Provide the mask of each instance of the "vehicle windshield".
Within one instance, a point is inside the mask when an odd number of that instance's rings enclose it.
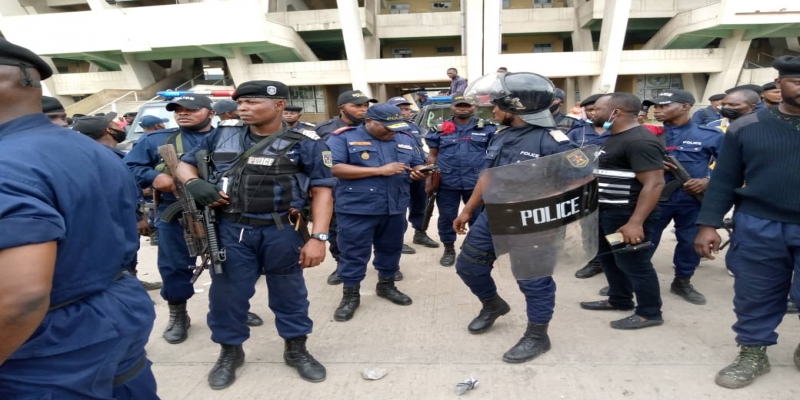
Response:
[[[175,128],[178,126],[174,119],[174,113],[166,110],[166,103],[155,103],[151,105],[146,105],[139,109],[136,119],[128,131],[127,139],[136,141],[143,134],[143,128],[138,124],[142,117],[149,115],[156,116],[156,117],[170,120],[165,125],[166,128]]]

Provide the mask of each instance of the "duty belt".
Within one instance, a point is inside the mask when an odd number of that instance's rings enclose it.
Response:
[[[280,216],[278,220],[272,219],[265,219],[253,218],[244,216],[240,213],[221,213],[221,217],[224,219],[230,220],[234,222],[246,225],[257,226],[270,226],[277,225],[282,226],[283,223],[290,224],[288,215],[284,216]]]
[[[92,293],[86,294],[76,298],[54,305],[51,305],[48,310],[48,313],[66,306],[81,300],[97,293],[96,291]],[[129,271],[118,271],[112,281],[113,282],[123,277],[122,276],[127,274],[130,275]]]

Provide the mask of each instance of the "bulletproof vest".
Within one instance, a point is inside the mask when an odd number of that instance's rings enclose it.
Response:
[[[165,141],[163,144],[164,145],[170,144],[174,139],[178,160],[183,155],[184,151],[182,139],[181,130],[177,128]],[[166,164],[163,160],[153,168],[157,171],[165,173],[170,174],[169,169]]]
[[[296,144],[308,137],[301,133],[289,130],[274,134],[280,136],[261,139],[272,142],[263,148],[249,154],[245,143],[248,139],[248,129],[243,126],[220,126],[215,146],[210,158],[215,172],[210,180],[213,184],[227,179],[227,192],[230,197],[230,204],[223,208],[223,212],[234,213],[261,214],[278,214],[288,211],[294,201],[302,197],[300,185],[295,185],[300,168],[286,155]],[[260,146],[257,142],[253,147]]]
[[[551,129],[531,126],[528,131],[520,134],[520,132],[510,128],[504,129],[502,133],[495,136],[489,144],[486,153],[486,158],[489,163],[488,167],[491,168],[511,163],[544,156],[542,143],[544,138]],[[513,144],[507,142],[513,141]]]

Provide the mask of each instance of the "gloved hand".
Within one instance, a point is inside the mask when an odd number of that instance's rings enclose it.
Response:
[[[222,198],[217,187],[213,184],[201,179],[195,179],[189,181],[186,185],[187,192],[199,203],[204,206],[209,206]]]

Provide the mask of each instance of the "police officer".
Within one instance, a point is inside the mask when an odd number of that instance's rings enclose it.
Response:
[[[411,190],[408,220],[415,232],[413,239],[413,243],[422,245],[431,248],[438,248],[439,244],[429,237],[426,232],[422,230],[423,221],[427,202],[427,195],[425,189],[425,181],[413,181],[411,184]],[[387,104],[391,104],[397,106],[400,110],[405,121],[409,126],[408,132],[413,136],[420,154],[427,158],[424,152],[424,146],[421,133],[419,126],[412,121],[412,115],[411,102],[404,97],[399,96],[388,99]],[[402,254],[415,254],[417,250],[404,244]]]
[[[354,127],[363,124],[368,107],[372,103],[377,103],[378,101],[369,97],[360,90],[352,90],[341,93],[338,98],[337,102],[339,109],[339,115],[321,123],[316,126],[315,132],[325,141],[329,138],[332,133],[346,127]],[[335,214],[330,223],[330,232],[331,236],[329,242],[330,252],[337,265],[335,270],[331,273],[327,279],[327,283],[331,285],[337,285],[343,283],[338,275],[338,267],[340,259],[340,251],[338,246],[337,227],[337,220]]]
[[[736,92],[749,90],[754,92],[758,95],[758,100],[755,104],[755,110],[757,111],[761,109],[766,108],[766,104],[762,101],[762,94],[764,90],[762,86],[754,84],[747,84],[743,85],[740,85],[729,89],[725,91],[726,95],[729,95]]]
[[[54,98],[55,97],[42,96],[41,104],[43,113],[55,124],[62,127],[67,127],[69,126],[65,109],[58,99]]]
[[[284,122],[291,128],[299,128],[311,130],[315,130],[315,125],[310,123],[304,122],[299,120],[302,114],[303,107],[292,105],[287,105],[282,117]]]
[[[174,144],[179,155],[195,147],[208,134],[213,130],[211,122],[214,115],[211,100],[204,95],[194,94],[188,96],[180,97],[166,104],[167,111],[174,112],[174,118],[179,127],[153,132],[144,136],[139,141],[123,159],[134,174],[138,184],[143,189],[152,187],[161,193],[158,209],[158,213],[162,214],[168,206],[176,202],[174,181],[158,153],[158,147],[167,144]],[[190,281],[194,271],[189,267],[194,265],[196,260],[190,256],[184,236],[184,229],[179,221],[167,222],[160,219],[156,222],[159,243],[158,250],[158,266],[163,284],[160,295],[168,302],[170,317],[162,337],[169,343],[176,344],[187,340],[190,321],[186,308],[186,303],[195,293]],[[259,325],[264,323],[253,314],[252,324]]]
[[[226,253],[222,274],[213,274],[209,297],[208,324],[212,332],[212,341],[221,345],[220,356],[207,378],[212,389],[224,389],[234,382],[236,369],[243,365],[245,356],[242,345],[249,337],[249,330],[246,324],[249,301],[255,292],[255,285],[261,274],[265,274],[268,289],[269,307],[273,310],[278,333],[285,341],[284,359],[287,365],[296,368],[302,378],[312,382],[322,382],[326,376],[326,369],[306,351],[307,336],[312,330],[312,322],[308,315],[309,304],[302,269],[319,265],[325,258],[325,243],[328,239],[328,225],[332,210],[331,189],[336,184],[330,173],[331,156],[326,145],[313,131],[286,127],[281,118],[289,93],[287,85],[276,81],[250,81],[240,84],[232,97],[236,100],[241,121],[234,124],[223,124],[183,157],[177,176],[187,184],[187,190],[203,205],[220,207],[219,240]],[[213,172],[208,182],[198,178],[196,153],[205,149],[210,155]],[[301,214],[306,215],[309,202],[314,216],[313,232],[307,244],[296,227]]]
[[[522,72],[497,75],[496,89],[488,93],[495,106],[493,113],[496,121],[508,127],[489,142],[485,157],[486,167],[495,167],[554,154],[578,147],[562,132],[556,129],[549,108],[553,102],[555,88],[547,78],[533,73]],[[456,271],[463,281],[482,303],[481,311],[468,327],[469,333],[478,334],[488,331],[496,319],[510,311],[510,307],[498,294],[491,272],[496,257],[490,232],[486,212],[481,212],[465,239],[456,263]],[[552,277],[516,281],[526,298],[528,326],[520,341],[503,355],[503,360],[510,363],[519,363],[531,360],[550,350],[550,342],[547,330],[554,310],[556,285]],[[480,181],[466,205],[452,224],[458,234],[466,234],[465,227],[483,201]]]
[[[722,149],[713,172],[697,222],[700,228],[694,247],[702,255],[713,259],[719,249],[720,237],[716,230],[722,226],[723,217],[735,205],[734,228],[726,258],[727,267],[735,274],[733,301],[736,321],[733,327],[740,353],[733,363],[718,372],[715,383],[726,388],[739,388],[749,385],[759,376],[771,371],[766,347],[777,344],[778,334],[774,331],[785,318],[787,294],[797,303],[800,299],[800,259],[798,255],[800,244],[800,175],[795,173],[800,167],[797,151],[800,144],[800,56],[781,56],[772,65],[779,72],[775,84],[781,89],[782,102],[778,105],[743,116],[732,124],[724,135]],[[800,344],[793,355],[794,364],[800,369]]]
[[[761,104],[759,95],[757,92],[747,89],[740,89],[732,92],[726,95],[721,102],[720,114],[723,118],[719,120],[708,123],[707,126],[718,128],[724,132],[726,131],[728,125],[742,116],[757,110],[758,104]]]
[[[89,138],[53,124],[41,112],[41,81],[52,76],[52,70],[42,59],[29,50],[0,39],[0,107],[3,111],[0,121],[0,232],[0,291],[4,302],[0,310],[0,399],[42,398],[67,399],[157,399],[156,383],[144,351],[156,316],[152,302],[137,280],[122,270],[133,259],[138,243],[135,216],[137,188],[129,172],[119,158]]]
[[[336,190],[335,211],[338,219],[340,258],[341,262],[338,273],[344,284],[342,301],[334,314],[335,321],[346,321],[351,319],[360,304],[360,283],[364,279],[372,247],[375,255],[373,263],[379,275],[376,294],[398,305],[410,305],[413,301],[395,287],[395,274],[398,270],[406,225],[405,214],[409,206],[410,188],[410,179],[419,180],[424,179],[426,175],[418,171],[424,167],[424,162],[413,137],[405,132],[410,127],[403,119],[400,109],[390,104],[381,104],[368,108],[364,125],[335,132],[327,141],[333,157],[332,173],[340,180]]]
[[[569,132],[578,121],[574,118],[566,115],[561,112],[561,107],[564,103],[566,99],[566,93],[561,88],[555,88],[555,97],[549,108],[551,114],[556,124],[556,127],[564,132]]]
[[[763,91],[761,95],[763,101],[767,107],[778,105],[782,100],[780,88],[773,82],[769,82],[761,86]]]
[[[691,118],[691,122],[697,125],[705,125],[713,121],[721,119],[720,110],[721,104],[726,95],[724,94],[715,94],[708,98],[710,105],[702,109],[695,112]]]
[[[694,250],[694,239],[697,235],[698,229],[695,223],[700,210],[701,204],[694,196],[702,194],[708,186],[710,173],[709,164],[718,156],[723,134],[717,129],[695,124],[690,121],[690,110],[695,101],[694,97],[686,90],[670,89],[660,93],[658,97],[643,103],[653,105],[655,118],[664,124],[667,153],[674,156],[686,170],[692,178],[679,187],[668,183],[676,179],[672,173],[665,174],[667,188],[674,188],[663,191],[659,205],[660,211],[660,218],[654,228],[651,240],[657,248],[663,232],[670,222],[674,222],[675,235],[678,243],[674,249],[673,262],[675,269],[675,277],[671,285],[670,292],[681,297],[689,303],[701,305],[706,303],[705,297],[694,289],[690,281],[701,258]]]
[[[456,233],[453,228],[453,222],[458,215],[460,205],[470,199],[480,173],[484,169],[486,151],[488,144],[496,132],[496,126],[474,117],[476,106],[472,101],[465,99],[461,92],[452,96],[450,109],[453,116],[442,124],[442,129],[429,131],[425,137],[431,151],[427,161],[440,167],[441,178],[438,192],[437,205],[439,211],[438,226],[440,240],[444,243],[444,252],[440,260],[440,265],[447,267],[454,265],[456,256],[454,246],[456,239]],[[470,222],[471,227],[475,222],[481,210],[474,209]]]
[[[170,121],[165,118],[160,118],[156,116],[152,115],[144,115],[140,120],[139,125],[143,130],[143,136],[156,131],[163,130],[167,127],[164,125]]]
[[[213,109],[216,115],[219,117],[220,121],[233,120],[239,119],[239,114],[238,116],[237,109],[238,105],[235,101],[228,99],[224,99],[218,101],[213,104]]]
[[[594,94],[589,96],[579,103],[588,119],[583,123],[576,123],[573,129],[569,131],[567,135],[570,139],[581,147],[593,145],[602,146],[610,136],[609,132],[603,128],[602,123],[594,121],[594,115],[595,103],[603,94]],[[581,279],[586,279],[602,273],[602,260],[598,257],[597,256],[584,267],[575,273],[575,277]]]

